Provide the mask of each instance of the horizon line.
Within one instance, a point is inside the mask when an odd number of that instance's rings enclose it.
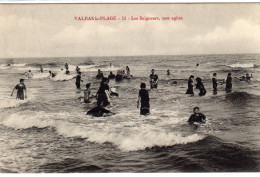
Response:
[[[100,56],[96,55],[84,56],[61,56],[55,57],[57,56],[43,57],[10,57],[6,58],[4,57],[0,57],[0,61],[2,59],[24,59],[33,58],[37,59],[50,58],[76,58],[93,57],[95,58],[100,57],[132,57],[149,56],[188,56],[195,55],[193,56],[200,55],[236,55],[255,54],[260,54],[260,53],[257,53],[254,52],[250,53],[230,53],[214,54],[172,54],[162,55],[158,54],[152,55],[106,55]]]

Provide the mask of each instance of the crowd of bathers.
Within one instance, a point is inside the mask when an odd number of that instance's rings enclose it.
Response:
[[[87,83],[84,91],[84,95],[83,99],[85,104],[91,103],[91,98],[96,98],[97,102],[97,106],[91,110],[86,113],[91,114],[95,116],[102,116],[105,114],[110,114],[111,112],[105,108],[110,105],[111,99],[110,101],[111,96],[119,96],[115,89],[109,87],[109,82],[111,79],[115,79],[115,81],[120,81],[124,79],[130,79],[133,77],[130,73],[130,69],[127,65],[125,70],[119,70],[115,76],[111,70],[109,76],[105,78],[103,73],[99,68],[97,73],[96,78],[101,80],[99,88],[95,96],[91,96],[91,83]],[[138,98],[137,104],[137,108],[140,108],[140,115],[145,115],[145,116],[150,114],[150,104],[149,93],[146,87],[146,83],[141,83]],[[188,79],[188,87],[186,93],[190,95],[194,95],[194,88],[199,89],[199,96],[204,96],[207,92],[205,88],[201,78],[199,76],[195,79],[194,75],[190,75]],[[226,80],[217,80],[217,73],[213,73],[212,82],[213,94],[217,94],[218,88],[218,84],[226,84],[225,90],[229,94],[232,90],[232,74],[228,73]],[[26,88],[24,83],[24,79],[20,79],[20,83],[16,85],[11,95],[12,97],[14,90],[17,90],[17,99],[23,100],[27,97]],[[193,110],[194,114],[191,115],[188,121],[190,123],[201,122],[199,123],[205,122],[206,117],[201,113],[199,112],[199,108],[195,107]],[[158,85],[159,77],[152,68],[150,76],[150,89],[157,89]],[[81,78],[81,72],[79,66],[76,66],[76,70],[77,75],[75,84],[77,89],[81,89],[81,82],[84,82]],[[247,74],[239,78],[235,77],[241,81],[250,81],[252,75]],[[65,67],[66,71],[65,74],[70,75],[69,66],[66,62]],[[30,70],[26,74],[29,78],[33,75]],[[50,77],[55,77],[56,75],[49,70]],[[167,76],[171,75],[169,68],[167,71]],[[39,72],[43,72],[42,66],[40,66]],[[175,80],[173,84],[178,84]],[[194,79],[196,80],[196,84],[194,84]]]

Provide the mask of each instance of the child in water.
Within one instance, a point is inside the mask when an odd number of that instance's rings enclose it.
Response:
[[[12,92],[11,96],[13,96],[14,90],[17,90],[17,95],[16,99],[23,100],[27,98],[26,87],[24,83],[24,79],[20,79],[20,83],[16,85]]]
[[[146,89],[146,85],[145,83],[141,83],[140,87],[141,89],[139,91],[139,97],[137,103],[137,108],[139,108],[139,102],[141,102],[140,115],[146,115],[150,114],[150,109],[149,98],[149,94],[147,90]]]
[[[195,122],[198,123],[205,123],[206,118],[204,114],[200,113],[200,111],[199,107],[194,107],[193,110],[194,115],[193,113],[188,120],[189,124],[194,124]]]

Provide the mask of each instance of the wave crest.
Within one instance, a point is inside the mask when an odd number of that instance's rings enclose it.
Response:
[[[6,126],[11,127],[15,129],[26,129],[34,127],[40,128],[53,127],[57,133],[65,137],[80,138],[84,138],[91,142],[102,144],[108,142],[114,144],[118,148],[123,151],[133,151],[144,150],[147,148],[151,148],[155,146],[171,146],[179,144],[186,144],[191,142],[195,142],[204,138],[204,135],[195,134],[183,135],[179,132],[169,131],[167,132],[165,129],[159,128],[155,125],[142,125],[138,124],[134,127],[125,127],[123,122],[119,122],[117,125],[115,122],[100,123],[96,123],[92,124],[88,123],[81,124],[70,122],[61,119],[64,115],[70,113],[56,113],[34,112],[26,112],[25,115],[18,113],[11,115],[2,122]]]

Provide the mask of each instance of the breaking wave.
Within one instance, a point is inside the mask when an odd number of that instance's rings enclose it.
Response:
[[[255,64],[251,63],[239,64],[241,63],[237,63],[235,64],[227,65],[233,68],[252,68],[256,66]]]
[[[122,151],[133,151],[144,150],[147,148],[151,148],[155,146],[171,146],[179,144],[185,144],[198,141],[204,138],[206,136],[197,134],[183,135],[179,132],[166,131],[165,129],[158,128],[154,125],[147,125],[143,124],[134,126],[130,126],[121,122],[117,123],[114,122],[86,124],[81,124],[70,122],[63,120],[64,114],[70,114],[65,112],[54,113],[38,112],[26,112],[26,114],[18,113],[12,114],[8,117],[1,123],[6,126],[11,127],[15,129],[26,129],[35,127],[39,128],[52,127],[56,130],[57,133],[65,137],[84,138],[91,142],[99,143],[100,144],[109,142],[112,143]]]

